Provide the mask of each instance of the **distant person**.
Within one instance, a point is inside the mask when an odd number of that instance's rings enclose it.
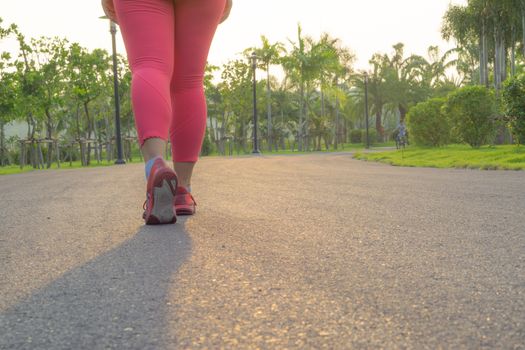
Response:
[[[408,133],[405,125],[403,121],[400,121],[393,133],[393,136],[396,144],[396,148],[398,149],[405,146],[405,144],[408,145]]]
[[[102,0],[102,6],[106,15],[120,26],[132,74],[132,88],[131,95],[137,133],[145,163],[147,191],[143,217],[147,224],[176,223],[176,215],[193,215],[196,203],[191,193],[191,177],[201,149],[206,126],[206,106],[203,84],[204,71],[210,46],[218,24],[228,18],[233,0]],[[174,170],[167,165],[162,156],[169,136],[171,142]]]
[[[399,139],[401,139],[405,138],[407,133],[406,131],[406,127],[403,121],[401,121],[398,126],[398,135]]]

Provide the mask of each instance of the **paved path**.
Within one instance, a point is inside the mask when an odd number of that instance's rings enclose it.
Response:
[[[499,348],[516,349],[525,347],[525,172],[515,172],[402,168],[353,160],[348,154],[202,159],[193,185],[198,204],[198,215],[169,226],[147,227],[142,225],[143,171],[140,165],[117,167],[37,172],[0,178],[0,349],[118,349],[227,348]]]

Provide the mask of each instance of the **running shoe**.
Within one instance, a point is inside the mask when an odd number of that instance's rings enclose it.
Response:
[[[175,199],[174,207],[177,215],[192,215],[196,212],[196,208],[195,208],[197,204],[193,196],[188,192],[186,188],[181,186],[177,188]]]
[[[170,168],[166,164],[162,158],[159,158],[154,161],[147,183],[147,198],[144,204],[144,212],[143,217],[147,225],[163,224],[176,223],[176,214],[173,206],[178,182],[176,173]]]

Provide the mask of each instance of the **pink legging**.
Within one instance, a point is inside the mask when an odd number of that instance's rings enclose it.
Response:
[[[196,162],[201,148],[206,126],[206,103],[203,86],[204,71],[211,42],[225,7],[226,0],[114,0],[115,9],[126,48],[132,75],[132,103],[140,145],[146,140],[154,137],[167,140],[168,131],[172,146],[173,159],[178,162]]]

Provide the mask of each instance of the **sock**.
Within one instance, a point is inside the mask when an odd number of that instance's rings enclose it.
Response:
[[[189,186],[185,186],[186,190],[190,193],[191,193],[191,185],[187,185]]]
[[[157,158],[162,158],[161,156],[157,156],[147,161],[145,165],[145,172],[146,180],[148,179],[152,168],[153,164]]]

